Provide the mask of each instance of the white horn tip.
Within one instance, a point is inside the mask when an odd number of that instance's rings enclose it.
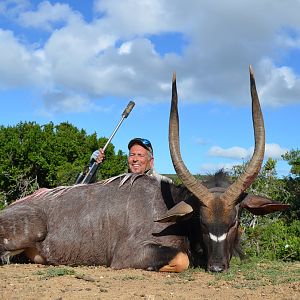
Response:
[[[176,80],[176,72],[173,72],[172,82],[175,82]]]
[[[254,73],[253,70],[252,65],[249,65],[249,69],[250,75],[252,75],[253,77]]]

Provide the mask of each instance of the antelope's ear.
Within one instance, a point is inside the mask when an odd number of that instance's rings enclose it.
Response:
[[[247,209],[250,212],[255,215],[263,215],[279,211],[283,211],[287,209],[291,205],[287,204],[284,204],[280,202],[276,201],[274,201],[268,198],[250,194],[248,194],[241,203],[239,207]]]
[[[162,216],[158,219],[154,221],[157,222],[163,222],[161,223],[168,222],[175,222],[179,219],[178,218],[186,216],[192,213],[193,212],[193,208],[190,205],[183,201],[180,202],[165,213],[166,214]]]

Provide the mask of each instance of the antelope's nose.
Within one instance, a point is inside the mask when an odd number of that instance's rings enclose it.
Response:
[[[211,272],[222,272],[226,269],[225,266],[216,264],[215,264],[208,266],[208,271]]]

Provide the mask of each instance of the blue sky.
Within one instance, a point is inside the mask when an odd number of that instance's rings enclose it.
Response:
[[[248,65],[253,65],[259,95],[264,115],[266,131],[266,158],[271,157],[278,160],[277,170],[279,175],[287,175],[290,167],[279,158],[286,151],[299,148],[300,82],[300,2],[296,0],[230,0],[226,1],[206,0],[119,0],[51,1],[1,0],[0,5],[0,124],[6,126],[26,121],[34,121],[40,124],[52,122],[56,124],[67,121],[90,134],[96,132],[99,137],[109,137],[119,120],[124,109],[130,100],[135,101],[136,105],[130,115],[123,123],[112,141],[116,149],[127,152],[127,142],[134,137],[144,137],[150,139],[154,148],[156,170],[161,173],[174,173],[168,146],[168,122],[170,105],[172,72],[176,71],[179,100],[180,128],[180,143],[183,160],[192,173],[209,173],[223,167],[228,168],[249,158],[254,144],[253,137]]]

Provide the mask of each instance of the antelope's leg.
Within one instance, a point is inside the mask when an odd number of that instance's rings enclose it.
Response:
[[[164,266],[159,269],[160,272],[182,272],[189,268],[189,259],[187,254],[182,252],[179,252],[169,263],[169,264]]]
[[[44,260],[35,247],[37,243],[44,240],[47,234],[47,223],[45,214],[42,210],[35,206],[19,204],[15,204],[0,212],[0,257],[3,263],[10,263],[10,258],[25,251],[25,253],[33,262],[42,263]]]
[[[46,264],[46,262],[45,258],[41,255],[40,254],[36,248],[26,248],[24,252],[27,257],[33,262],[37,264]]]

